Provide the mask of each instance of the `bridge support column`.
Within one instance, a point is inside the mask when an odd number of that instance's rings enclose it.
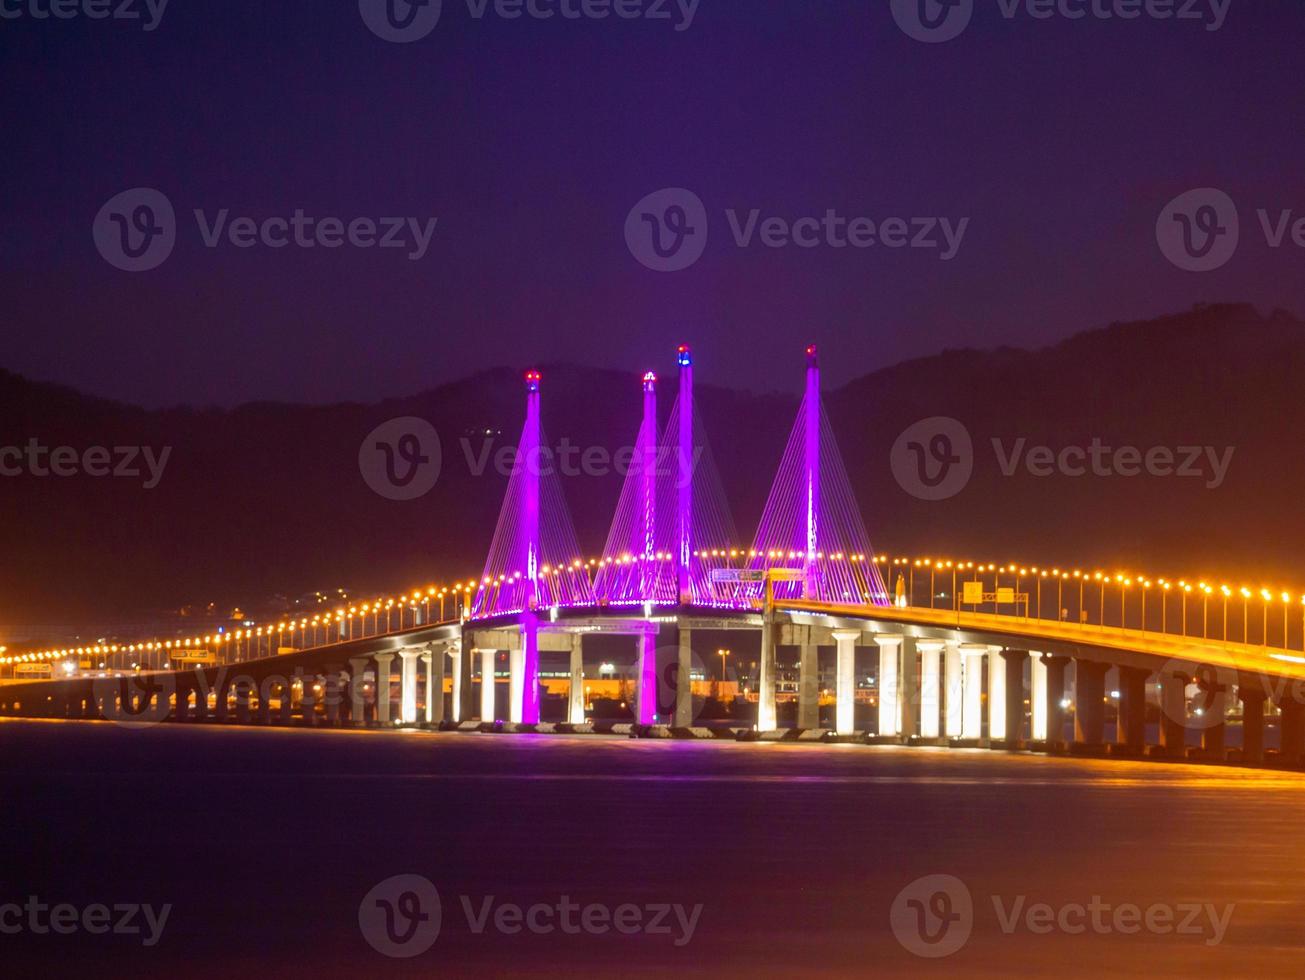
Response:
[[[171,719],[178,722],[186,721],[189,713],[188,698],[188,690],[183,683],[176,684],[175,701]],[[82,695],[78,694],[70,706],[68,717],[73,718],[82,717]]]
[[[963,707],[962,739],[978,741],[982,734],[982,710],[983,706],[982,693],[983,657],[987,650],[986,645],[974,644],[961,644],[960,651],[964,659]]]
[[[1262,690],[1244,685],[1238,685],[1238,696],[1242,703],[1243,728],[1242,739],[1242,762],[1250,764],[1258,764],[1263,761],[1264,711],[1266,696]]]
[[[302,684],[300,704],[302,724],[306,726],[316,726],[316,705],[317,699],[314,687],[316,680],[315,675],[304,675],[302,679]]]
[[[270,696],[274,680],[270,677],[263,677],[258,686],[258,699],[255,720],[257,724],[266,726],[271,724]],[[178,692],[180,699],[181,692]]]
[[[1283,764],[1290,766],[1299,766],[1305,757],[1305,705],[1295,699],[1290,692],[1286,692],[1278,701],[1280,712],[1280,758]]]
[[[400,721],[404,724],[415,724],[417,720],[417,670],[420,651],[405,649],[400,652]]]
[[[328,665],[324,678],[323,689],[326,725],[337,728],[341,722],[341,703],[344,697],[344,672],[336,665]]]
[[[1102,745],[1105,739],[1105,674],[1112,666],[1092,660],[1074,660],[1074,740],[1083,745]]]
[[[583,634],[577,632],[571,635],[570,664],[570,679],[568,695],[568,722],[572,724],[583,724],[585,721],[583,663]]]
[[[819,681],[818,648],[808,634],[807,641],[800,646],[799,659],[798,708],[797,727],[803,729],[814,729],[819,727]]]
[[[945,716],[944,735],[948,738],[961,738],[963,722],[963,676],[960,644],[955,641],[947,641],[945,645],[944,664],[944,694]]]
[[[426,673],[425,720],[428,725],[437,726],[445,721],[444,686],[445,654],[443,649],[438,649],[435,643],[429,643],[422,657]]]
[[[279,706],[278,717],[279,723],[288,726],[293,722],[293,691],[290,679],[284,679],[279,688]]]
[[[1034,742],[1043,742],[1047,741],[1048,723],[1047,680],[1047,666],[1041,654],[1033,652],[1030,658],[1030,739]]]
[[[242,678],[235,685],[236,718],[237,724],[248,725],[251,721],[250,696],[250,685]]]
[[[1041,658],[1045,668],[1046,679],[1045,698],[1046,724],[1046,739],[1048,751],[1057,751],[1065,746],[1065,673],[1070,658],[1061,655],[1043,654]]]
[[[879,720],[877,734],[881,736],[892,736],[901,734],[901,689],[899,685],[900,656],[903,640],[903,636],[875,635],[873,639],[879,648],[878,703]]]
[[[1075,741],[1088,746],[1099,746],[1103,744],[1104,730],[1104,679],[1110,665],[1078,658],[1075,662]]]
[[[1120,693],[1116,731],[1116,742],[1124,747],[1131,753],[1141,754],[1145,751],[1146,687],[1150,672],[1142,668],[1118,666]]]
[[[1006,673],[1005,662],[1001,655],[1003,647],[995,645],[988,645],[988,737],[990,741],[997,741],[1006,738]]]
[[[395,656],[392,652],[373,655],[376,667],[376,721],[383,726],[389,726],[391,722],[391,665]]]
[[[1216,761],[1226,761],[1225,742],[1227,706],[1227,686],[1208,678],[1199,678],[1198,683],[1201,688],[1203,699],[1201,710],[1202,753],[1206,758]]]
[[[521,723],[523,716],[524,672],[524,651],[518,648],[508,651],[509,671],[509,694],[508,721],[512,723]]]
[[[774,730],[777,724],[775,681],[776,667],[776,640],[775,629],[769,615],[764,615],[763,620],[759,666],[758,689],[758,710],[757,729],[762,732]]]
[[[940,659],[944,645],[942,640],[921,639],[916,641],[916,646],[919,651],[921,660],[921,674],[919,698],[920,710],[920,721],[919,734],[925,739],[937,739],[941,734]]]
[[[681,626],[678,631],[677,647],[676,692],[674,723],[676,727],[685,728],[693,725],[692,678],[692,630]]]
[[[534,610],[528,610],[523,616],[520,682],[521,698],[520,721],[526,724],[538,724],[540,720],[541,703],[540,684],[540,658],[538,636],[538,616]]]
[[[229,713],[228,699],[230,692],[230,686],[224,670],[218,675],[216,685],[216,696],[214,708],[214,718],[218,723],[223,723],[227,720]]]
[[[1024,665],[1029,659],[1028,651],[1007,649],[998,655],[1004,660],[1005,697],[1004,701],[1005,707],[1004,730],[1006,747],[1013,750],[1024,749],[1026,745],[1025,734],[1024,687]]]
[[[365,675],[368,658],[363,656],[349,658],[350,668],[351,723],[355,726],[363,726],[366,721],[366,712],[364,694]]]
[[[455,641],[448,646],[447,653],[450,660],[449,668],[451,675],[451,700],[450,709],[452,722],[459,723],[463,716],[463,658],[462,645],[460,641]]]
[[[637,713],[636,721],[642,725],[655,724],[657,712],[657,685],[656,634],[649,631],[639,635],[637,639],[638,644],[637,691],[636,695]]]
[[[1160,744],[1165,755],[1172,757],[1183,757],[1186,751],[1186,677],[1173,673],[1160,673],[1159,678],[1161,718],[1160,737]]]
[[[836,686],[836,710],[835,729],[838,734],[851,734],[855,729],[855,655],[856,643],[861,635],[860,631],[850,630],[835,630],[833,634],[837,647]]]
[[[901,646],[899,683],[900,687],[899,696],[899,732],[905,739],[919,735],[920,697],[920,659],[917,647],[917,640],[913,637],[904,637]]]
[[[481,649],[481,684],[480,717],[483,722],[495,722],[495,675],[497,650]]]

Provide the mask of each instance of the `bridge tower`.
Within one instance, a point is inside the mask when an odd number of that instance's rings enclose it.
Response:
[[[888,598],[832,429],[822,405],[818,352],[813,344],[806,348],[806,374],[804,395],[767,500],[750,555],[750,567],[755,570],[784,569],[789,573],[771,585],[776,598],[856,605],[887,603]],[[764,731],[776,725],[774,630],[764,632],[760,666],[758,726]],[[800,689],[814,691],[817,651],[813,646],[802,651]],[[817,714],[813,699],[804,702],[808,720]],[[760,597],[766,587],[756,584],[750,586],[752,596]]]
[[[594,596],[588,573],[580,559],[575,533],[556,470],[546,463],[547,444],[541,418],[541,374],[533,369],[525,374],[527,398],[525,418],[515,460],[478,590],[472,603],[471,620],[519,616],[521,639],[519,648],[510,653],[509,720],[531,724],[539,721],[539,619],[543,611],[560,607],[593,604]],[[494,683],[492,670],[484,683]]]
[[[681,605],[690,605],[693,600],[690,564],[693,556],[692,520],[692,475],[694,414],[693,409],[693,360],[690,348],[682,343],[677,350],[680,388],[679,395],[675,526],[677,591]]]

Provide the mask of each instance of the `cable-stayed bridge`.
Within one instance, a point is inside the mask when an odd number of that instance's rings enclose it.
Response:
[[[694,633],[730,631],[758,648],[748,736],[1055,748],[1224,759],[1228,719],[1241,723],[1240,761],[1264,759],[1266,719],[1277,736],[1272,758],[1296,764],[1305,758],[1305,655],[1292,649],[1284,611],[1281,646],[1270,645],[1267,593],[1259,646],[1249,642],[1244,609],[1242,643],[1228,637],[1225,601],[1224,634],[1214,639],[1205,613],[1200,635],[1189,635],[1188,583],[1181,582],[1181,628],[1169,628],[1170,582],[1165,582],[1160,629],[1146,629],[1146,592],[1140,629],[1131,627],[1125,603],[1132,581],[1116,576],[1121,605],[1118,625],[1107,623],[1105,596],[1111,580],[1076,574],[1078,622],[1068,622],[1060,596],[1070,573],[1050,569],[1058,593],[1054,618],[1045,617],[1041,590],[1050,570],[1011,568],[1013,584],[985,586],[983,565],[945,563],[953,582],[942,609],[932,583],[926,604],[900,576],[890,589],[883,572],[901,567],[874,553],[822,401],[817,350],[808,347],[802,399],[750,546],[741,546],[695,401],[692,350],[677,349],[678,395],[662,426],[654,371],[637,378],[644,411],[601,557],[583,559],[560,479],[546,461],[544,380],[536,370],[525,374],[525,414],[516,459],[480,575],[474,580],[307,619],[191,641],[154,641],[0,657],[15,674],[0,690],[0,713],[128,720],[223,720],[317,724],[419,724],[530,731],[587,729],[585,639],[626,635],[633,640],[632,732],[701,734],[693,691]],[[567,657],[567,696],[561,718],[545,719],[541,665],[558,654]],[[834,650],[833,680],[823,697],[833,717],[822,727],[820,649]],[[796,684],[781,692],[779,649],[796,651]],[[1082,590],[1090,581],[1100,594],[1100,614],[1093,623]],[[74,662],[67,678],[27,679],[29,665],[53,673]],[[1036,612],[1018,582],[1038,587]],[[1203,583],[1193,599],[1208,605],[1211,589]],[[927,563],[931,580],[945,566]]]

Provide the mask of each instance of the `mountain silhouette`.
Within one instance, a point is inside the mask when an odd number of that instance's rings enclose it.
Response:
[[[951,350],[877,371],[826,393],[826,406],[872,540],[879,553],[1134,571],[1295,589],[1305,584],[1296,562],[1305,464],[1291,447],[1302,428],[1301,388],[1305,373],[1305,323],[1282,311],[1265,316],[1248,305],[1211,305],[1149,321],[1111,324],[1042,349]],[[256,607],[272,598],[339,586],[367,592],[449,582],[480,574],[507,479],[493,455],[518,437],[524,404],[521,370],[497,368],[422,393],[372,404],[295,405],[266,402],[225,410],[186,408],[150,411],[0,372],[0,447],[130,447],[171,448],[156,487],[132,477],[6,475],[1,478],[0,623],[130,620],[188,604]],[[562,484],[586,554],[600,552],[622,479],[601,457],[633,442],[640,420],[639,364],[625,372],[543,364],[543,418],[548,441],[591,450],[590,474],[563,477]],[[757,394],[713,387],[710,363],[698,364],[697,404],[745,546],[749,544],[797,407],[802,385],[802,345],[795,344],[793,385],[785,394]],[[433,490],[413,501],[392,500],[373,491],[361,475],[358,451],[368,433],[388,420],[406,415],[426,419],[440,435],[441,471]],[[973,444],[973,473],[962,489],[945,500],[922,500],[903,488],[891,465],[894,443],[907,427],[936,416],[962,424]],[[1043,458],[1093,443],[1147,450],[1211,447],[1228,465],[1217,486],[1208,457],[1199,475],[1037,475],[1026,465],[1033,447],[1049,447]],[[675,397],[674,368],[668,363],[659,394],[663,421]],[[856,351],[824,351],[823,357],[856,357]]]

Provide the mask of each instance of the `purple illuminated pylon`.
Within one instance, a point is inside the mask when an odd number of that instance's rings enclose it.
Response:
[[[750,567],[757,569],[779,567],[803,570],[802,582],[776,582],[776,598],[804,598],[827,602],[888,604],[888,597],[830,425],[821,405],[817,353],[814,345],[807,348],[807,371],[804,397],[769,494],[751,553]],[[746,591],[759,597],[763,587],[751,584]]]
[[[601,601],[613,605],[731,604],[718,597],[709,578],[712,567],[729,565],[728,552],[734,542],[733,527],[703,429],[694,409],[692,353],[685,344],[676,351],[680,377],[679,393],[660,441],[657,437],[655,377],[651,372],[643,378],[644,414],[631,463],[615,513],[594,588]]]
[[[472,605],[471,618],[483,618],[542,610],[557,606],[585,605],[594,603],[592,587],[576,541],[576,536],[555,468],[551,464],[541,420],[539,371],[526,374],[527,398],[526,418],[489,553]]]
[[[653,372],[647,372],[642,378],[643,416],[626,477],[603,553],[603,559],[595,580],[595,592],[602,602],[619,605],[632,605],[647,602],[666,603],[675,601],[674,571],[670,561],[658,491],[659,462],[656,385],[657,379]]]
[[[693,400],[693,365],[691,349],[686,345],[681,345],[676,353],[680,371],[680,380],[676,464],[677,474],[675,520],[677,591],[680,604],[692,603],[691,563],[693,556],[692,519]]]

